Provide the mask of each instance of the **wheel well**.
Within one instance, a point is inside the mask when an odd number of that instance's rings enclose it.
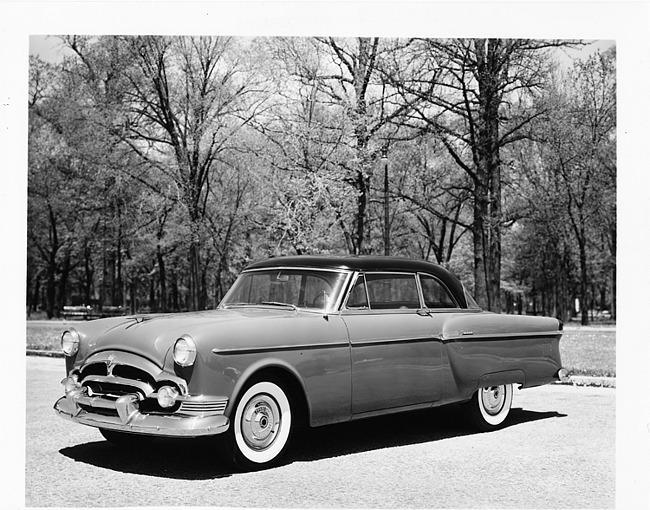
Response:
[[[304,390],[296,376],[287,370],[280,367],[266,367],[252,374],[242,389],[242,393],[253,384],[263,381],[268,381],[273,382],[281,386],[288,394],[290,401],[294,406],[293,419],[296,426],[301,427],[309,424],[309,409]]]

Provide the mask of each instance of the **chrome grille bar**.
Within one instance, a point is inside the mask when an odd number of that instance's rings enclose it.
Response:
[[[144,397],[148,397],[152,395],[155,389],[149,384],[137,380],[114,376],[108,376],[92,375],[86,377],[83,381],[83,386],[88,386],[93,383],[97,383],[101,385],[102,383],[121,386],[126,388],[130,388],[140,391]]]
[[[178,412],[180,413],[197,416],[206,415],[214,415],[223,414],[228,404],[228,399],[224,397],[216,399],[213,397],[209,397],[201,396],[197,397],[187,396],[182,401]]]

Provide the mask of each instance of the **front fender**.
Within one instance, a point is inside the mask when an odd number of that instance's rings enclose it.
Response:
[[[270,357],[257,360],[246,367],[235,383],[230,400],[224,414],[229,417],[234,412],[236,404],[240,396],[245,390],[251,380],[258,374],[265,370],[282,370],[293,378],[303,395],[305,395],[309,413],[309,408],[310,404],[306,388],[302,379],[296,369],[286,361],[276,357]]]

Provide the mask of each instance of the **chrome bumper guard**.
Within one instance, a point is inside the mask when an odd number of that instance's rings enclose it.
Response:
[[[215,415],[193,416],[174,414],[167,415],[157,414],[144,414],[139,411],[138,405],[139,399],[137,395],[130,394],[122,396],[113,401],[99,397],[93,397],[86,395],[80,388],[69,392],[55,403],[54,409],[59,416],[77,423],[105,429],[141,434],[171,437],[193,437],[220,434],[226,431],[229,426],[229,419],[222,414]],[[90,413],[81,408],[79,404],[98,409],[108,409],[117,411],[117,416]]]
[[[559,382],[563,383],[567,383],[571,381],[571,377],[568,375],[568,371],[563,368],[558,371],[557,376]]]

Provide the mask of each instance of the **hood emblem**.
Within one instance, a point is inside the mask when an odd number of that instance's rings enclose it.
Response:
[[[108,375],[112,375],[112,371],[115,364],[115,357],[112,353],[111,356],[110,354],[106,360],[107,374]]]

